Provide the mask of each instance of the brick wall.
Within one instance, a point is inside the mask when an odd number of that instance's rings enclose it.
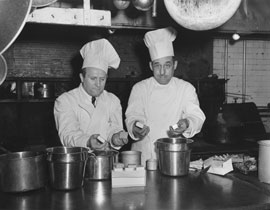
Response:
[[[227,98],[227,102],[247,102],[251,101],[255,102],[257,106],[266,106],[270,101],[270,40],[243,40],[232,43],[228,40],[224,39],[215,39],[213,45],[213,73],[217,74],[221,78],[229,79],[226,86]]]

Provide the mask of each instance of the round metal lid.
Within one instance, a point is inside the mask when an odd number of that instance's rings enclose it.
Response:
[[[168,12],[173,19],[179,24],[184,27],[188,29],[200,31],[201,30],[209,30],[220,26],[230,19],[234,14],[240,5],[241,0],[184,0],[186,1],[180,0],[164,0],[165,5]]]
[[[3,53],[15,40],[20,33],[24,26],[31,8],[32,0],[1,0],[0,3],[0,54],[4,54]]]
[[[3,83],[7,75],[7,66],[5,58],[1,55],[0,56],[0,85]]]

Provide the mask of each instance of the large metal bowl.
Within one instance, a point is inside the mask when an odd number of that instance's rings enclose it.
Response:
[[[25,24],[32,5],[32,0],[1,0],[0,3],[0,54],[3,54],[8,48],[16,39],[22,30]]]
[[[7,74],[7,64],[5,59],[0,53],[0,85],[3,83],[6,78]]]
[[[179,24],[184,27],[188,29],[195,30],[209,30],[220,26],[230,19],[234,14],[237,10],[240,5],[241,0],[187,0],[183,1],[177,0],[164,0],[165,5],[168,12],[173,19]]]

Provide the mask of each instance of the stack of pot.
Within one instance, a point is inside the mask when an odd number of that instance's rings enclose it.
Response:
[[[47,156],[49,175],[49,181],[52,188],[60,190],[69,190],[81,187],[83,186],[84,182],[85,167],[86,165],[88,154],[88,149],[81,147],[54,147],[50,148],[47,148]]]
[[[113,168],[113,164],[118,161],[116,161],[117,155],[118,155],[118,151],[112,150],[106,150],[104,151],[100,150],[96,150],[88,154],[88,158],[86,168],[85,177],[86,179],[95,180],[106,180],[111,179],[111,171]]]

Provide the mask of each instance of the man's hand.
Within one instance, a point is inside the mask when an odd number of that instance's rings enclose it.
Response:
[[[98,134],[95,134],[91,135],[87,143],[87,146],[92,150],[105,150],[105,147],[106,149],[108,143],[107,142],[107,141],[103,143],[102,143],[96,138],[99,138],[97,137],[101,135]]]
[[[141,139],[145,137],[149,132],[150,130],[149,126],[144,125],[142,128],[137,127],[136,124],[138,121],[135,121],[133,125],[132,131],[135,137]]]
[[[111,142],[112,142],[112,145],[117,146],[122,146],[128,143],[128,136],[127,132],[123,131],[120,131],[120,132],[113,134]]]
[[[180,119],[177,123],[177,128],[174,129],[171,125],[169,128],[169,129],[168,133],[169,137],[174,137],[179,136],[185,131],[186,131],[189,126],[189,121],[186,119]]]

